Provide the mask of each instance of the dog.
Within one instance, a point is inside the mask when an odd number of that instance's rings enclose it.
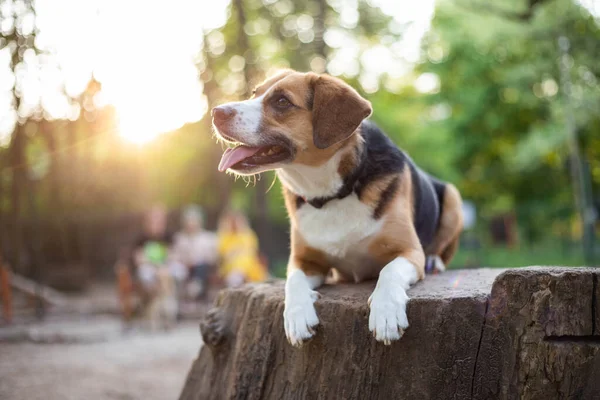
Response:
[[[373,123],[367,119],[372,113],[371,104],[349,85],[331,76],[285,70],[268,79],[257,87],[249,100],[224,104],[212,109],[213,124],[219,139],[233,146],[225,150],[218,169],[241,175],[251,175],[274,169],[282,184],[285,202],[291,224],[291,249],[285,287],[284,327],[287,338],[293,346],[299,346],[312,337],[319,320],[313,304],[319,296],[315,289],[322,285],[331,269],[338,280],[359,282],[370,279],[379,279],[368,301],[370,309],[369,328],[376,340],[388,344],[401,338],[408,325],[406,310],[408,288],[424,277],[425,268],[443,270],[456,252],[462,227],[461,196],[453,185],[438,180],[424,172]]]

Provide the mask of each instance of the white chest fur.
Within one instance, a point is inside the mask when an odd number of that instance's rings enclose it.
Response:
[[[300,234],[309,246],[318,249],[335,258],[344,259],[366,253],[368,240],[381,229],[382,221],[375,221],[372,216],[372,208],[359,201],[356,193],[339,200],[333,200],[324,205],[320,210],[305,204],[297,210],[297,228]]]

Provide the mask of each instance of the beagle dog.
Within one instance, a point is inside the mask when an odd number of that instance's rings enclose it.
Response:
[[[462,225],[461,198],[456,188],[425,173],[373,123],[366,120],[372,113],[371,104],[344,82],[331,76],[286,70],[260,84],[250,100],[224,104],[212,110],[213,123],[219,137],[231,146],[224,152],[218,169],[242,175],[251,175],[274,169],[282,183],[286,207],[291,221],[291,253],[288,264],[285,291],[284,323],[286,336],[292,345],[299,346],[314,335],[314,328],[319,322],[314,305],[318,295],[316,291],[331,271],[338,280],[357,282],[378,277],[377,285],[368,301],[370,307],[369,328],[376,340],[387,344],[399,339],[409,324],[406,315],[407,289],[423,277],[427,269],[443,270],[457,250]]]

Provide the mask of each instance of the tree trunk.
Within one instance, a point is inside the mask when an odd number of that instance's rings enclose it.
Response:
[[[83,151],[84,149],[80,144],[81,139],[79,129],[80,120],[81,114],[76,121],[69,121],[68,128],[68,161],[72,167],[71,170],[71,179],[69,180],[71,187],[72,203],[70,212],[65,211],[65,215],[67,223],[68,240],[67,245],[67,256],[69,261],[81,261],[82,249],[83,245],[81,231],[81,222],[77,215],[79,211],[82,211],[82,198],[85,197],[85,175],[87,172],[83,163],[84,157]]]
[[[13,254],[13,268],[18,272],[22,272],[23,264],[22,257],[24,253],[24,233],[22,211],[23,194],[27,185],[28,175],[27,162],[25,152],[26,142],[26,138],[23,126],[17,121],[9,146],[8,163],[11,169],[12,175],[11,190],[10,188],[12,227],[11,238],[11,242]],[[3,36],[7,43],[13,43],[16,48],[12,51],[10,67],[14,72],[19,64],[23,61],[22,57],[26,50],[32,48],[30,44],[34,42],[33,40],[27,42],[27,38],[22,36],[19,30],[15,28],[10,32]],[[14,110],[19,113],[21,103],[21,99],[16,89],[18,86],[16,83],[13,87],[12,94],[14,101]],[[21,3],[28,11],[30,10],[35,16],[35,10],[30,0]],[[16,6],[14,7],[13,14],[16,22],[19,18]],[[14,78],[18,78],[17,73]]]
[[[26,139],[24,134],[22,125],[17,124],[10,143],[9,150],[10,165],[12,174],[11,187],[11,208],[10,215],[12,219],[11,223],[12,227],[11,237],[12,251],[12,264],[16,272],[22,272],[23,265],[24,241],[24,236],[22,212],[22,196],[27,178],[27,164],[25,154]]]
[[[325,286],[319,290],[323,296],[315,303],[320,322],[315,337],[297,350],[286,342],[283,326],[283,283],[256,284],[224,292],[201,324],[204,345],[188,376],[180,399],[387,399],[572,398],[598,398],[600,394],[600,326],[598,271],[593,269],[551,268],[526,268],[505,271],[484,269],[455,271],[428,277],[409,291],[408,317],[411,325],[401,339],[389,346],[376,342],[368,330],[368,298],[374,287],[374,283]]]
[[[56,171],[57,175],[56,180],[61,183],[57,193],[57,208],[53,213],[57,222],[57,226],[61,243],[61,250],[64,261],[72,262],[77,259],[78,246],[76,242],[79,240],[76,222],[75,214],[79,206],[79,202],[82,191],[79,185],[81,169],[78,145],[77,128],[77,121],[66,121],[60,125],[59,130],[64,130],[64,138],[62,151],[59,151],[57,159]]]
[[[57,140],[57,131],[54,124],[47,121],[41,121],[41,133],[46,142],[49,152],[52,156],[47,178],[48,180],[48,213],[51,223],[51,230],[53,234],[57,234],[59,245],[60,256],[64,261],[67,260],[68,248],[66,228],[64,222],[64,205],[61,190],[61,176],[65,168],[60,168],[66,164],[62,159],[63,155],[60,152],[60,147]]]

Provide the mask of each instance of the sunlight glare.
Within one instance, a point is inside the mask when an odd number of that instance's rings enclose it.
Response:
[[[83,92],[92,74],[102,85],[103,103],[113,105],[116,111],[119,134],[128,141],[138,144],[149,142],[165,132],[173,131],[184,124],[199,121],[207,111],[207,105],[196,64],[203,45],[204,31],[222,26],[226,22],[228,0],[216,0],[208,2],[192,0],[176,0],[168,4],[156,2],[110,0],[99,2],[91,0],[39,0],[36,5],[40,27],[39,40],[49,49],[53,49],[61,69],[64,73],[65,87],[70,96],[77,96]],[[44,104],[53,103],[51,117],[60,118],[67,114],[66,105],[47,94]],[[82,32],[76,36],[72,32]]]

